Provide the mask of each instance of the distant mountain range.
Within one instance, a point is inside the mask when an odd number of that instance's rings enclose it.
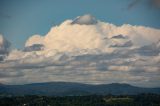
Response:
[[[21,85],[8,85],[0,84],[0,94],[5,94],[16,95],[38,95],[55,96],[64,96],[81,95],[90,95],[94,94],[99,95],[114,94],[112,95],[130,94],[134,94],[132,95],[143,93],[153,93],[160,94],[160,88],[145,88],[137,87],[127,84],[121,84],[117,83],[107,84],[94,85],[78,83],[66,82],[48,82],[46,83],[37,83]]]

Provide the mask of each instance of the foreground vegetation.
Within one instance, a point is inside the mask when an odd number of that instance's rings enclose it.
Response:
[[[84,96],[70,96],[60,97],[42,96],[6,96],[8,97],[1,96],[0,99],[0,106],[160,106],[160,95],[154,94],[141,94],[137,95],[117,95],[119,96],[112,95],[100,96],[96,95]]]

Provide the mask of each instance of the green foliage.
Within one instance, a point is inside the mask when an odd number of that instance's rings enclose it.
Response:
[[[160,106],[160,95],[154,94],[142,94],[138,95],[110,95],[102,96],[98,95],[82,96],[64,96],[60,97],[44,96],[7,96],[7,97],[5,96],[0,98],[0,106]]]

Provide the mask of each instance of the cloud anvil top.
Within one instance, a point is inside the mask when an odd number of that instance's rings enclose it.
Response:
[[[128,83],[133,85],[150,87],[152,86],[156,87],[160,85],[160,66],[160,30],[155,28],[140,26],[134,26],[126,24],[119,26],[98,20],[91,15],[87,14],[88,15],[79,16],[72,20],[67,20],[58,26],[52,27],[50,31],[44,36],[38,35],[34,35],[29,38],[26,42],[24,48],[20,50],[15,49],[9,50],[9,41],[5,39],[1,34],[0,37],[0,82],[10,84],[20,84],[37,82],[60,81],[65,81],[72,82],[74,78],[75,82],[99,84],[108,83]]]

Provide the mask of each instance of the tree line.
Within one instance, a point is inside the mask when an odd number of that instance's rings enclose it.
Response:
[[[156,94],[148,94],[130,95],[112,95],[108,94],[110,95],[97,95],[79,96],[64,96],[60,97],[46,96],[35,95],[25,96],[1,96],[0,99],[0,106],[160,106],[160,95]]]

